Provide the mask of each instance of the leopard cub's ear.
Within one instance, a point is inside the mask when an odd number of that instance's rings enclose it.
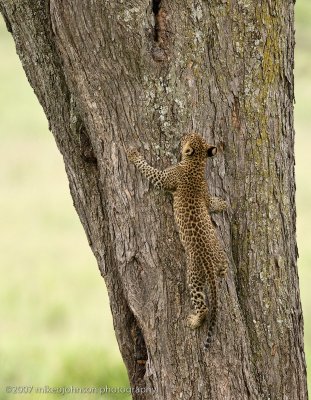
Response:
[[[213,146],[210,146],[207,151],[207,156],[210,157],[215,156],[217,153],[217,147]]]
[[[188,155],[186,156],[191,156],[193,154],[194,150],[190,145],[186,145],[184,149],[184,154]]]

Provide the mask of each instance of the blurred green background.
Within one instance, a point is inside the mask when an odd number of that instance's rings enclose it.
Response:
[[[106,289],[88,245],[84,232],[72,204],[62,159],[57,149],[52,135],[48,130],[46,118],[24,74],[11,37],[0,17],[0,133],[1,137],[0,154],[1,165],[0,180],[0,221],[1,225],[0,260],[0,400],[13,398],[2,390],[5,385],[64,386],[92,387],[113,386],[128,386],[127,376],[121,360],[114,335]],[[311,358],[311,292],[309,285],[311,274],[311,217],[310,153],[311,143],[310,127],[311,113],[311,0],[299,0],[296,4],[296,42],[295,83],[296,103],[295,107],[297,202],[298,220],[299,270],[302,301],[304,311],[306,356],[310,366]],[[128,399],[128,396],[112,395],[101,397],[94,395],[83,395],[84,399],[109,398]],[[39,398],[60,398],[50,394]],[[24,394],[23,399],[34,398]]]
[[[0,254],[0,400],[17,398],[29,399],[36,398],[53,400],[61,397],[52,395],[5,395],[4,385],[64,386],[91,387],[128,386],[127,374],[123,365],[114,334],[110,309],[105,286],[72,203],[62,158],[58,151],[44,114],[26,78],[16,53],[13,41],[0,15],[0,164],[0,225],[1,229]],[[81,395],[71,398],[88,399],[104,398],[129,399],[129,395],[111,395],[107,396]]]

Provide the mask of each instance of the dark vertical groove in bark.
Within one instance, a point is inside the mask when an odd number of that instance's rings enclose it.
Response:
[[[152,51],[152,56],[154,60],[160,62],[169,60],[170,56],[169,51],[170,41],[170,37],[173,33],[168,30],[170,29],[169,22],[168,8],[167,8],[165,0],[152,0],[152,11],[154,15],[154,31],[153,35],[154,41]]]
[[[115,330],[122,355],[127,367],[132,386],[155,390],[157,395],[145,395],[144,399],[275,399],[306,400],[307,396],[303,339],[303,323],[300,304],[296,258],[293,107],[293,59],[294,37],[292,3],[256,1],[204,2],[197,0],[185,0],[180,3],[161,1],[108,2],[68,0],[66,4],[58,1],[0,0],[0,8],[12,33],[26,73],[45,111],[58,146],[63,156],[74,203],[108,289]],[[226,198],[231,206],[227,214],[213,217],[231,263],[228,277],[220,286],[220,311],[213,344],[206,355],[201,349],[207,330],[206,324],[197,332],[190,332],[185,323],[190,304],[186,283],[184,254],[174,225],[170,198],[151,190],[128,163],[124,149],[132,145],[139,146],[153,165],[164,168],[177,160],[179,141],[183,133],[193,129],[200,132],[220,149],[218,157],[209,163],[207,175],[212,193]]]
[[[155,42],[158,42],[159,38],[159,34],[158,29],[159,31],[158,21],[161,4],[161,0],[152,0],[152,11],[154,15],[154,38]]]

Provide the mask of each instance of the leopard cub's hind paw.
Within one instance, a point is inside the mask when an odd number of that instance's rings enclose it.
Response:
[[[203,315],[197,314],[193,314],[189,315],[188,319],[187,320],[187,324],[189,328],[194,329],[195,329],[202,325],[203,320],[204,321],[206,314],[206,313]]]

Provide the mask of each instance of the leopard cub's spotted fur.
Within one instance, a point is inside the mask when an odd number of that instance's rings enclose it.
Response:
[[[187,277],[194,313],[189,316],[188,321],[189,326],[194,329],[200,326],[206,317],[208,312],[205,296],[206,287],[208,287],[210,312],[208,335],[205,345],[205,349],[209,347],[217,316],[217,276],[224,276],[227,269],[227,260],[224,252],[219,242],[210,216],[210,212],[218,212],[226,209],[226,202],[220,198],[210,197],[205,176],[205,166],[207,158],[215,155],[217,151],[216,147],[210,145],[199,135],[194,132],[183,137],[181,144],[182,159],[180,163],[163,171],[159,171],[147,164],[143,157],[134,149],[128,151],[128,157],[145,176],[158,188],[164,189],[173,193],[174,203],[174,215],[179,228],[180,239],[185,249],[187,261]]]

